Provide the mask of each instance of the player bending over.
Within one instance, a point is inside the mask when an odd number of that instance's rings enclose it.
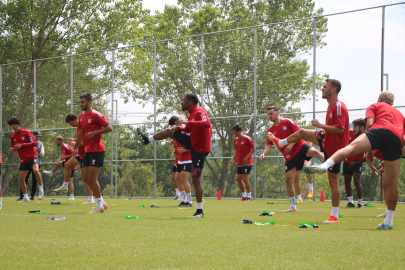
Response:
[[[251,185],[249,181],[249,175],[253,165],[253,161],[252,156],[256,149],[255,145],[253,141],[249,136],[242,134],[242,130],[241,125],[237,124],[233,126],[232,130],[235,137],[234,143],[235,147],[235,153],[230,162],[231,167],[235,158],[237,161],[237,181],[239,186],[242,193],[241,201],[252,201],[251,190]]]
[[[30,202],[28,195],[27,188],[25,181],[25,177],[31,168],[36,177],[39,187],[39,192],[38,199],[42,200],[44,196],[44,190],[41,175],[39,171],[38,158],[37,151],[34,149],[37,144],[33,136],[30,131],[20,128],[20,120],[16,117],[11,117],[8,121],[8,123],[14,131],[10,136],[11,142],[10,152],[17,152],[20,158],[19,179],[21,189],[23,193],[23,199],[19,202]]]
[[[324,160],[324,156],[318,151],[303,140],[301,140],[296,143],[289,144],[278,148],[285,158],[286,184],[290,202],[290,208],[284,212],[288,212],[297,211],[295,200],[295,192],[297,196],[298,203],[302,203],[300,180],[300,177],[305,160],[309,160],[313,157],[315,157],[322,161]],[[262,163],[265,155],[269,153],[274,143],[273,139],[270,135],[283,137],[287,137],[295,132],[299,131],[300,127],[292,120],[287,118],[280,118],[278,107],[272,106],[268,108],[268,117],[271,122],[270,127],[268,130],[269,137],[267,139],[265,151],[260,155],[259,159]]]
[[[320,131],[302,129],[294,133],[287,138],[280,141],[274,134],[270,134],[278,147],[283,147],[289,144],[298,142],[303,139],[311,142],[319,146],[324,153],[325,159],[332,155],[338,150],[344,147],[348,144],[349,124],[349,120],[348,111],[344,103],[338,99],[338,95],[341,89],[341,83],[337,80],[331,79],[327,79],[322,88],[322,98],[327,100],[329,105],[327,111],[325,124],[320,124],[317,119],[313,119],[311,122],[314,127],[320,128]],[[341,167],[340,162],[328,169],[328,178],[332,196],[332,212],[330,218],[323,223],[338,223],[339,221],[338,215],[341,192],[340,194],[339,175]]]
[[[383,156],[385,172],[386,176],[385,181],[387,192],[385,200],[388,208],[386,217],[383,223],[378,226],[377,229],[393,229],[393,219],[398,199],[398,178],[400,163],[400,159],[402,155],[402,144],[404,139],[405,119],[401,112],[392,106],[394,101],[394,95],[388,91],[382,91],[378,98],[378,102],[370,105],[366,111],[366,131],[355,140],[351,144],[335,153],[323,163],[317,166],[312,166],[305,169],[311,172],[323,173],[337,162],[340,162],[348,157],[374,150],[378,150],[382,152]]]
[[[146,136],[138,129],[138,134],[142,137],[144,146],[145,145],[156,140],[162,140],[168,138],[174,139],[181,144],[185,146],[186,149],[190,150],[193,167],[192,178],[195,190],[197,205],[197,210],[191,218],[200,218],[204,217],[202,205],[203,191],[201,184],[201,176],[205,160],[211,149],[212,127],[207,112],[197,105],[199,101],[197,95],[193,94],[185,94],[181,103],[182,110],[189,112],[188,120],[178,120],[175,126],[148,137]],[[190,132],[190,135],[185,134]]]
[[[43,173],[52,176],[54,172],[55,172],[61,168],[64,168],[66,163],[71,159],[72,159],[73,150],[69,145],[64,143],[64,141],[63,137],[59,136],[58,135],[55,139],[55,144],[60,147],[62,154],[63,155],[59,155],[58,161],[56,162],[51,171],[47,171],[45,170],[41,172]],[[70,175],[69,180],[65,185],[65,182],[62,186],[63,188],[54,189],[53,192],[67,191],[69,188],[70,196],[69,200],[74,200],[74,189],[73,180],[75,172],[76,167],[78,166],[74,166],[70,168]]]

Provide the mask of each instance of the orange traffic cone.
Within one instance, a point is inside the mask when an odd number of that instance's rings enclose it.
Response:
[[[217,195],[217,200],[221,200],[221,191],[219,188],[218,197]]]
[[[321,191],[320,202],[324,202],[325,201],[324,198],[324,194],[323,190]]]

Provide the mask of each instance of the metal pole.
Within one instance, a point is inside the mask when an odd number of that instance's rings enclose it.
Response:
[[[36,108],[36,62],[35,60],[33,64],[34,72],[34,80],[33,85],[34,83],[33,87],[34,91],[34,116],[32,117],[34,117],[33,121],[34,119],[34,130],[36,130],[36,113],[37,115]]]
[[[200,46],[201,54],[201,72],[200,76],[201,84],[201,107],[204,108],[204,36],[201,36],[201,42]],[[203,188],[204,176],[204,170],[202,170],[200,179],[202,188]]]
[[[314,23],[313,38],[313,119],[317,118],[316,117],[315,115],[316,103],[316,92],[315,94],[316,88],[316,46],[317,48],[316,37],[317,33],[316,28],[317,27],[316,22],[317,22],[315,17],[314,19]],[[316,177],[314,173],[313,175],[313,193],[314,191],[313,200],[314,202],[316,199],[315,179]]]
[[[0,154],[2,158],[3,157],[2,152],[3,132],[2,129],[2,116],[3,118],[2,109],[2,65],[0,65]],[[0,188],[2,185],[2,174],[0,174]],[[2,169],[0,165],[0,167],[0,172]]]
[[[382,9],[382,27],[381,46],[381,91],[383,91],[383,85],[384,67],[384,48],[385,30],[385,6],[383,6]],[[382,199],[382,201],[384,200],[383,195],[383,193],[382,174],[380,174],[380,195]],[[387,75],[387,84],[388,82],[388,73]],[[387,85],[387,89],[388,91],[388,87]]]
[[[256,146],[257,144],[257,135],[256,124],[257,118],[256,120],[257,114],[257,28],[258,27],[254,28],[254,108],[253,112],[254,116],[254,142]],[[257,165],[256,155],[256,151],[253,155],[254,176],[254,185],[253,192],[254,190],[253,198],[256,199],[257,179],[256,165]]]
[[[111,83],[111,117],[113,121],[114,103],[114,68],[115,56],[115,52],[116,51],[112,50],[112,59],[111,78],[112,82]],[[113,147],[114,141],[113,132],[111,132],[111,150],[110,148],[111,154],[111,184],[110,182],[111,188],[111,197],[113,197],[113,176],[114,178],[113,171],[113,164],[114,166],[113,159],[114,150]]]
[[[386,89],[388,92],[388,82],[389,84],[388,79],[388,73],[384,73],[383,76],[386,76]]]
[[[154,43],[154,75],[153,79],[154,85],[154,134],[156,134],[156,79],[157,75],[156,64],[156,43]],[[156,184],[157,178],[157,172],[156,174],[157,166],[156,161],[157,157],[156,153],[157,149],[156,150],[157,146],[156,141],[154,141],[154,196],[152,197],[156,198],[156,188],[157,182]]]
[[[70,71],[70,75],[71,75],[70,79],[71,87],[71,111],[73,114],[73,105],[74,101],[73,97],[74,85],[73,80],[74,76],[73,67],[73,56],[69,57],[71,58],[70,65],[71,63]],[[73,137],[73,127],[71,127],[70,130],[70,135],[72,139]]]
[[[116,159],[115,166],[115,187],[116,185],[115,193],[115,197],[119,197],[117,195],[118,179],[117,181],[118,173],[117,175],[118,161],[117,163],[118,157],[118,133],[119,129],[118,122],[118,100],[115,100],[116,106],[115,105],[116,110],[115,111],[116,115],[115,120],[116,127],[115,144],[115,161]]]

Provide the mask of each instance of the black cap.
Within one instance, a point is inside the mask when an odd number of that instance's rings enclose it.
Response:
[[[34,130],[33,135],[38,136],[40,137],[41,135],[40,131],[35,131]]]

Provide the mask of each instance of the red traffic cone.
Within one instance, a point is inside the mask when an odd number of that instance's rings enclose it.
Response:
[[[325,201],[324,197],[324,193],[323,190],[321,191],[320,202],[324,202]]]
[[[221,191],[219,188],[218,197],[217,195],[217,200],[221,200]]]

